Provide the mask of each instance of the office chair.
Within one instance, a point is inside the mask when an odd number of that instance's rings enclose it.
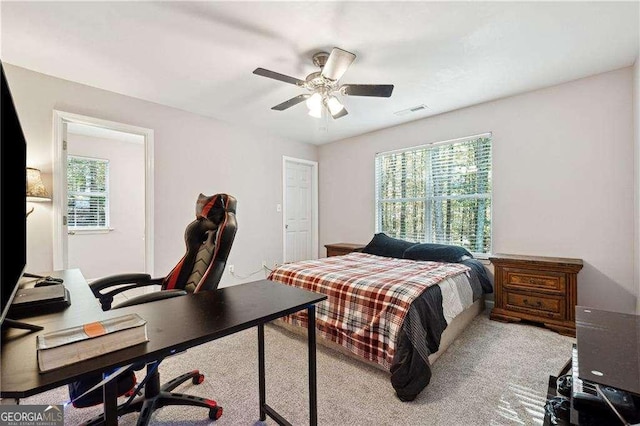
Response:
[[[107,310],[181,296],[191,293],[216,289],[222,276],[237,229],[235,213],[237,200],[228,194],[218,194],[211,196],[200,194],[196,204],[196,219],[187,226],[185,233],[186,253],[166,277],[153,279],[149,274],[121,274],[98,279],[90,284],[91,289],[100,302],[103,310]],[[134,398],[132,391],[135,384],[134,370],[142,369],[143,365],[134,366],[130,372],[123,373],[122,378],[118,377],[118,394],[131,395],[130,399],[118,407],[118,416],[134,412],[140,412],[137,425],[147,425],[154,410],[169,405],[188,405],[209,408],[209,419],[216,420],[222,415],[223,409],[213,400],[171,392],[179,385],[191,379],[195,385],[204,382],[204,376],[197,370],[186,373],[161,386],[158,369],[162,358],[146,365],[148,373],[140,385],[144,385],[144,395]],[[114,296],[125,291],[150,285],[161,285],[161,291],[145,294],[132,298],[112,307]],[[71,398],[77,397],[100,381],[102,377],[95,377],[90,380],[82,380],[69,385]],[[98,388],[74,402],[75,407],[84,407],[102,403],[102,389]],[[84,425],[96,425],[104,423],[104,416],[100,415],[88,421]],[[121,286],[114,289],[108,290],[114,286]]]

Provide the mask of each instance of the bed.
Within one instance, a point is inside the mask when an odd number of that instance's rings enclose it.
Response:
[[[270,280],[329,295],[328,299],[317,306],[316,326],[320,343],[336,348],[391,373],[390,380],[398,398],[404,401],[413,400],[429,383],[431,376],[431,364],[483,308],[484,294],[492,292],[492,286],[483,266],[478,260],[467,257],[456,262],[422,261],[364,253],[352,253],[344,255],[281,265],[269,274]],[[293,331],[306,329],[307,318],[305,311],[280,319],[276,324]]]

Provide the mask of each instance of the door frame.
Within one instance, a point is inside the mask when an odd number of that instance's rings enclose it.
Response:
[[[311,177],[312,175],[312,220],[311,224],[312,238],[312,255],[313,259],[317,259],[319,250],[318,247],[318,162],[291,157],[287,156],[283,156],[282,171],[282,177],[283,187],[282,218],[283,254],[282,258],[284,264],[286,261],[286,205],[287,196],[286,173],[286,167],[287,163],[295,163],[308,165],[312,166]]]
[[[144,137],[145,163],[145,272],[154,275],[154,241],[153,237],[154,223],[154,131],[150,129],[112,121],[76,114],[54,109],[53,114],[53,228],[53,264],[54,270],[66,269],[68,264],[68,236],[64,222],[64,217],[68,212],[65,204],[67,197],[65,139],[66,127],[68,123],[77,123],[140,135]]]

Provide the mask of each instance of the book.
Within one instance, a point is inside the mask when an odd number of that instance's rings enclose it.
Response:
[[[45,372],[81,361],[92,358],[148,341],[146,325],[146,321],[136,314],[130,314],[47,333],[37,336],[37,355],[40,372]]]

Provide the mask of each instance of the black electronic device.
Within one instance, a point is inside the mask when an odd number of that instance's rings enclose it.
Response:
[[[557,380],[557,387],[556,389],[558,394],[565,397],[571,397],[573,388],[572,386],[573,382],[572,383],[573,376],[570,374],[566,374],[561,376]]]
[[[69,292],[64,285],[58,283],[54,285],[41,287],[29,288],[20,288],[16,293],[9,309],[9,315],[14,318],[21,318],[54,312],[66,309],[70,304],[70,297]]]
[[[0,322],[3,327],[9,326],[34,330],[42,328],[22,323],[5,318],[15,294],[19,287],[18,283],[25,269],[26,259],[26,142],[4,71],[4,68],[0,60],[1,81],[0,85],[1,97],[0,114],[0,245]]]
[[[50,277],[43,277],[45,278],[38,279],[34,285],[34,287],[39,288],[37,287],[42,287],[54,285],[61,285],[61,280]]]
[[[56,277],[39,275],[25,272],[22,277],[37,278],[37,280],[34,285],[34,287],[41,287],[61,284],[65,281],[61,278]]]
[[[23,277],[34,278],[38,278],[38,280],[36,283],[36,287],[39,282],[44,281],[61,284],[65,281],[61,278],[59,278],[50,276],[46,276],[25,272],[24,271],[23,276]]]
[[[636,409],[633,396],[628,392],[608,386],[600,385],[579,378],[578,371],[578,349],[574,343],[572,353],[572,388],[571,395],[574,407],[578,409],[585,408],[591,408],[617,412],[616,415],[634,415]]]

